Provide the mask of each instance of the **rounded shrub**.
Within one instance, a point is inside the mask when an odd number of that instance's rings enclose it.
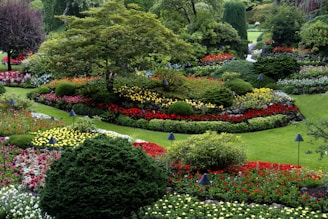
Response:
[[[225,86],[229,88],[231,90],[235,92],[236,92],[237,95],[243,95],[247,93],[248,92],[252,92],[253,88],[252,84],[251,84],[248,82],[244,81],[244,80],[239,78],[235,78],[235,79],[225,82]]]
[[[233,98],[232,91],[225,87],[219,86],[207,91],[204,95],[204,102],[215,104],[220,105],[218,106],[228,107],[232,105],[233,103]]]
[[[2,94],[6,92],[6,90],[3,84],[0,84],[0,94]]]
[[[68,82],[62,82],[58,84],[55,90],[56,97],[57,96],[61,97],[66,95],[68,96],[71,96],[75,94],[75,91],[76,87],[74,83]]]
[[[255,72],[253,63],[246,60],[233,60],[233,61],[226,63],[225,64],[221,66],[221,68],[215,71],[211,76],[215,78],[220,78],[224,72],[235,72],[240,73],[240,78],[244,79],[246,81],[250,82],[256,80],[257,76],[257,75],[253,73]]]
[[[239,137],[229,133],[225,133],[217,134],[217,132],[212,131],[208,131],[203,134],[194,135],[186,139],[187,140],[180,141],[173,145],[171,148],[168,156],[175,162],[179,161],[185,164],[189,164],[194,171],[200,169],[201,171],[214,170],[223,170],[233,166],[241,164],[246,162],[246,154],[243,146],[240,141]]]
[[[34,135],[30,134],[26,134],[22,135],[11,135],[9,139],[5,142],[10,145],[14,145],[23,149],[25,149],[31,146],[32,146],[32,140],[34,137]]]
[[[46,94],[50,92],[51,91],[49,87],[45,86],[41,86],[37,88],[36,91],[38,94]]]
[[[47,173],[46,184],[40,195],[40,206],[42,210],[57,219],[73,219],[96,218],[102,219],[117,218],[122,218],[130,215],[132,211],[136,211],[142,206],[148,205],[164,195],[165,191],[167,178],[164,172],[153,159],[142,150],[134,147],[127,139],[119,138],[111,138],[105,135],[100,135],[92,139],[88,139],[78,147],[65,149],[60,159],[54,162]]]
[[[169,114],[172,114],[184,116],[188,116],[193,114],[193,109],[191,105],[183,101],[178,101],[169,106],[168,111]]]

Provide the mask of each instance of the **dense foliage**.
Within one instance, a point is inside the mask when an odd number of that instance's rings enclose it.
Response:
[[[152,158],[148,156],[141,150],[132,146],[126,139],[118,138],[109,138],[102,134],[98,137],[87,140],[81,145],[74,149],[65,150],[60,159],[55,162],[47,173],[47,182],[45,187],[41,194],[40,206],[47,213],[59,219],[64,218],[120,218],[128,215],[140,207],[151,203],[164,195],[165,187],[165,175]]]

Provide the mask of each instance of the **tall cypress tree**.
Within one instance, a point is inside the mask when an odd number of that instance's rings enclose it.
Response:
[[[247,32],[246,13],[246,9],[245,5],[241,2],[237,1],[229,1],[224,4],[224,8],[223,21],[228,23],[232,25],[237,31],[242,40],[247,40]]]

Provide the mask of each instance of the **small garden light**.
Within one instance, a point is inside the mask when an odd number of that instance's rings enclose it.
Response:
[[[205,202],[209,193],[208,189],[208,185],[211,185],[212,183],[213,182],[209,180],[207,175],[208,174],[204,173],[201,178],[201,179],[197,181],[198,184],[206,186],[205,187],[205,191],[206,193]],[[204,219],[206,215],[206,209],[204,204]]]
[[[168,82],[165,78],[163,81],[163,84],[165,87],[168,86],[169,83]]]
[[[172,145],[173,140],[175,140],[175,136],[174,136],[173,132],[170,132],[170,133],[167,139],[171,141],[171,147]]]
[[[16,101],[12,98],[11,98],[9,103],[12,107],[13,106],[16,104]]]
[[[49,141],[48,143],[52,145],[56,144],[57,143],[54,137],[52,136]]]
[[[73,128],[74,126],[74,122],[76,115],[75,111],[72,109],[71,110],[69,114],[70,117],[73,117]]]
[[[299,163],[300,151],[300,142],[303,141],[304,141],[301,135],[299,134],[298,133],[295,139],[296,142],[298,142],[298,165],[299,167]]]

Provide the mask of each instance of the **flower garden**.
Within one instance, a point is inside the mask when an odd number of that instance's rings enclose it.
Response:
[[[172,190],[150,206],[141,206],[139,210],[131,214],[130,218],[328,218],[328,202],[326,194],[305,189],[326,185],[328,177],[324,170],[311,170],[290,164],[281,164],[249,161],[241,165],[224,170],[214,169],[207,171],[212,184],[204,186],[196,182],[202,177],[202,173],[180,163],[165,163],[168,179],[166,187]],[[300,112],[288,95],[268,88],[257,88],[243,95],[235,95],[230,107],[202,102],[200,97],[211,89],[199,82],[202,81],[210,86],[223,85],[222,81],[210,79],[188,79],[194,88],[192,96],[200,98],[184,99],[196,113],[189,115],[168,114],[169,106],[182,100],[164,96],[145,87],[129,86],[116,86],[114,91],[120,99],[120,104],[97,102],[94,97],[82,92],[86,85],[101,84],[99,78],[83,78],[54,80],[30,93],[30,98],[39,102],[66,110],[74,109],[79,112],[79,106],[90,114],[100,116],[102,120],[116,123],[162,131],[170,131],[189,130],[188,133],[201,133],[213,126],[215,130],[237,132],[260,130],[287,125],[289,121],[301,119]],[[65,126],[62,121],[49,118],[39,118],[23,108],[8,105],[8,97],[4,95],[0,129],[1,136],[10,136],[9,140],[2,137],[1,178],[1,215],[5,218],[54,218],[39,208],[39,197],[46,184],[46,175],[53,162],[59,159],[68,147],[76,148],[87,139],[94,138],[100,134],[91,130],[94,126],[89,124],[89,129],[79,129],[86,124],[76,122],[75,126]],[[161,158],[170,153],[165,148],[150,142],[131,142],[135,147],[140,148],[160,163],[164,162]],[[72,95],[56,96],[56,87],[63,82],[73,83],[78,90]],[[197,123],[205,123],[204,130],[200,127],[192,129],[188,123]],[[48,143],[51,137],[56,138],[56,144]],[[151,84],[158,83],[158,78],[153,78]],[[117,138],[116,134],[106,134],[111,137]],[[25,136],[22,144],[20,144],[21,136]]]
[[[169,88],[163,86],[161,77],[151,77],[137,76],[129,79],[119,77],[115,82],[112,96],[104,95],[105,83],[100,77],[70,78],[52,80],[32,90],[28,96],[31,100],[67,111],[73,109],[77,114],[89,116],[94,119],[78,120],[72,125],[65,125],[62,121],[46,117],[39,117],[27,110],[29,104],[15,96],[16,104],[9,104],[10,96],[2,95],[0,134],[2,155],[0,159],[1,176],[0,207],[0,218],[55,218],[40,208],[40,196],[47,184],[47,173],[53,163],[59,160],[66,150],[73,150],[86,141],[101,135],[92,121],[98,118],[105,122],[164,132],[175,132],[195,134],[201,134],[207,131],[214,131],[219,134],[249,132],[286,126],[292,121],[303,120],[302,115],[291,97],[285,93],[268,88],[255,88],[241,95],[229,93],[225,96],[213,98],[210,90],[223,88],[226,84],[219,79],[203,77],[185,77],[180,85],[170,81]],[[131,145],[144,151],[162,167],[167,177],[164,183],[168,191],[160,199],[131,213],[128,218],[328,218],[328,195],[314,189],[327,185],[328,176],[325,170],[311,170],[297,165],[246,161],[240,164],[223,169],[206,169],[207,175],[211,182],[210,186],[197,183],[203,175],[204,171],[191,166],[170,160],[170,151],[152,142],[135,141],[129,137]],[[316,67],[304,67],[300,73],[318,77],[325,74]],[[181,102],[186,103],[191,110],[191,114],[183,114],[177,110],[172,112],[171,107]],[[222,62],[222,57],[206,57],[203,62]],[[114,133],[105,133],[110,138],[122,138]],[[53,136],[55,143],[49,141]],[[212,103],[210,99],[219,101]]]

